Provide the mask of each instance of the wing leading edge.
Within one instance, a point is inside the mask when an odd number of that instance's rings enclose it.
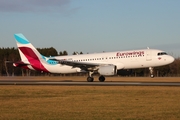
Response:
[[[109,64],[96,63],[82,62],[73,61],[65,60],[51,59],[52,60],[58,61],[59,64],[71,66],[74,68],[77,67],[83,70],[89,71],[90,70],[97,68],[98,66],[109,65]]]

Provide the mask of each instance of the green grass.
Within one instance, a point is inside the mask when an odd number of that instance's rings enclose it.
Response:
[[[72,120],[76,119],[85,120],[99,120],[105,119],[107,120],[112,119],[112,120],[129,119],[180,119],[180,87],[152,87],[148,86],[144,87],[136,86],[86,86],[0,86],[0,119],[6,119],[10,120],[23,119],[27,120],[36,119],[43,119]]]

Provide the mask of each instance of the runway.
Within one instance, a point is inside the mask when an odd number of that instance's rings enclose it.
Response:
[[[8,80],[0,80],[0,85],[51,85],[68,86],[180,86],[180,82],[123,82],[125,81],[121,82],[81,82],[79,81],[80,82],[75,81],[77,82],[69,81],[40,81],[30,80],[26,81],[24,80],[18,81],[10,80],[6,81]]]

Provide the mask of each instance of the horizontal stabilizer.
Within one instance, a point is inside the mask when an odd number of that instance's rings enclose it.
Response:
[[[13,62],[13,66],[18,67],[20,67],[30,65],[29,63],[25,63],[21,61],[17,61],[19,62]]]

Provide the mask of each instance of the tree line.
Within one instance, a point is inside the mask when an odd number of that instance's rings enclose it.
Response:
[[[65,75],[63,74],[58,74],[42,73],[39,71],[28,70],[16,67],[14,67],[11,61],[15,62],[21,60],[20,57],[18,50],[18,49],[13,47],[11,48],[7,47],[9,48],[0,48],[0,70],[0,76],[39,76],[53,75],[54,76]],[[172,64],[164,66],[154,68],[154,75],[162,77],[163,76],[170,76],[179,77],[180,75],[180,58],[176,58],[174,62]],[[120,70],[118,71],[118,75],[123,76],[149,76],[149,69],[147,68],[143,68],[145,69],[140,69],[124,70]],[[51,47],[49,48],[37,48],[38,51],[43,55],[48,57],[53,56],[61,56],[68,55],[68,52],[64,50],[64,51],[57,52],[57,51],[55,48]],[[74,74],[66,74],[69,75],[87,75],[83,73],[76,73]],[[79,52],[73,52],[72,54],[74,55],[79,54],[83,54],[83,52],[77,53]]]

